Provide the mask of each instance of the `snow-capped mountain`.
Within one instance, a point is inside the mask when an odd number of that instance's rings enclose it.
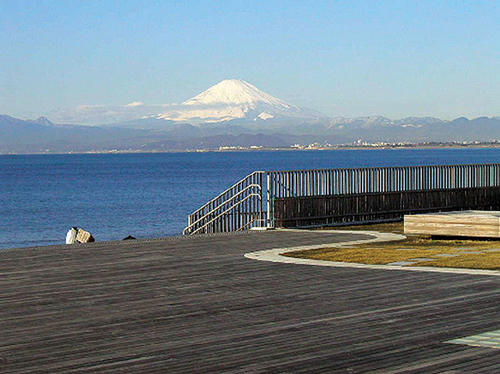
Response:
[[[241,120],[229,121],[206,126],[197,126],[181,122],[170,121],[150,117],[113,126],[88,126],[55,124],[45,118],[34,120],[23,120],[0,114],[0,153],[75,152],[121,150],[173,150],[216,149],[221,146],[234,146],[249,147],[253,146],[278,147],[315,143],[346,144],[361,140],[368,142],[411,142],[492,141],[500,139],[500,117],[481,117],[470,120],[463,117],[450,121],[444,121],[433,118],[410,117],[399,120],[392,120],[381,117],[366,117],[362,119],[334,119],[336,126],[329,126],[320,122],[315,123],[297,122],[289,127],[290,120],[284,120],[280,123],[273,119],[258,122]]]
[[[333,129],[338,128],[364,129],[394,127],[413,127],[418,128],[431,125],[440,125],[447,122],[433,117],[409,117],[401,119],[393,120],[389,118],[381,116],[370,116],[368,117],[361,117],[353,118],[337,117],[331,119],[329,128]]]
[[[341,117],[329,118],[317,112],[290,104],[273,96],[242,80],[230,79],[221,82],[181,104],[146,104],[140,101],[118,106],[92,105],[81,105],[73,110],[63,111],[54,121],[43,117],[36,120],[23,120],[0,114],[0,153],[23,152],[62,152],[98,150],[158,150],[215,149],[221,146],[254,146],[277,147],[316,143],[323,144],[347,144],[361,140],[368,142],[411,142],[490,141],[500,139],[500,117],[481,117],[474,119],[460,118],[450,121],[429,117],[409,117],[395,120],[381,116],[372,116],[352,118]],[[60,123],[73,123],[73,125],[64,125]]]
[[[267,94],[251,84],[242,80],[234,79],[230,79],[222,81],[196,96],[171,109],[167,112],[159,114],[157,118],[168,120],[199,123],[207,123],[220,122],[243,119],[250,121],[266,121],[272,119],[289,118],[313,120],[325,118],[321,113],[306,109],[300,108]]]

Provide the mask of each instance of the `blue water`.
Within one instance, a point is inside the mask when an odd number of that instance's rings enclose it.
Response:
[[[72,226],[81,227],[91,232],[98,241],[121,239],[129,235],[139,238],[157,237],[181,234],[188,214],[254,170],[277,170],[350,167],[391,166],[476,163],[494,163],[500,160],[500,149],[437,149],[433,150],[360,150],[326,151],[281,151],[202,153],[72,155],[36,155],[0,156],[0,248],[8,248],[38,245],[63,244],[67,230]]]

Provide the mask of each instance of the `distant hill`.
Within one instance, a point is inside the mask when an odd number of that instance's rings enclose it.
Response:
[[[452,121],[446,121],[431,117],[410,117],[394,120],[380,116],[349,118],[342,117],[330,118],[316,111],[295,106],[264,92],[247,82],[230,78],[215,85],[179,105],[148,106],[138,101],[116,109],[117,118],[137,117],[110,125],[92,126],[56,124],[43,116],[35,120],[24,120],[0,114],[0,153],[79,152],[121,150],[173,150],[212,149],[222,147],[286,147],[295,144],[348,144],[354,142],[421,142],[488,141],[500,139],[500,117],[458,118]],[[90,116],[116,113],[101,106],[83,106],[82,110]]]
[[[463,141],[491,141],[500,138],[500,117],[482,117],[471,120],[464,118],[458,118],[452,121],[443,121],[433,118],[416,118],[393,120],[382,117],[366,117],[354,119],[336,119],[329,124],[304,124],[286,126],[286,122],[273,129],[250,127],[236,120],[197,126],[181,122],[169,121],[167,126],[158,126],[157,121],[165,121],[157,119],[144,121],[140,127],[131,122],[112,126],[84,126],[55,124],[43,117],[36,120],[23,120],[0,114],[0,153],[78,152],[120,150],[168,150],[213,149],[232,146],[241,147],[259,146],[270,147],[286,147],[297,143],[306,145],[313,143],[345,144],[359,140],[370,142],[418,142],[431,141],[440,142]]]
[[[397,120],[393,120],[383,117],[364,117],[353,119],[336,119],[329,128],[332,134],[338,135],[353,140],[356,138],[368,141],[387,141],[391,142],[400,141],[422,142],[427,141],[449,142],[456,141],[488,141],[500,139],[500,117],[481,117],[471,120],[463,117],[450,121],[445,121],[431,117],[422,117],[424,118],[413,117]]]
[[[53,152],[78,152],[94,150],[127,149],[131,147],[136,148],[141,141],[149,142],[156,139],[151,134],[140,130],[121,128],[112,128],[71,125],[56,125],[44,117],[34,120],[23,120],[0,114],[0,152],[5,153],[37,153],[49,150]]]

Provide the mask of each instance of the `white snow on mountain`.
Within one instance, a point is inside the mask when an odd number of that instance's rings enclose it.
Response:
[[[263,112],[259,114],[258,117],[259,118],[263,120],[265,120],[270,119],[275,117],[273,115],[266,112]],[[256,118],[255,120],[257,120]]]
[[[283,118],[312,119],[325,118],[322,114],[309,110],[300,108],[267,94],[251,84],[242,80],[234,79],[229,79],[222,81],[196,96],[184,102],[173,110],[159,114],[158,117],[167,120],[193,122],[220,122],[238,119],[257,120],[268,120],[272,118]]]
[[[381,116],[370,116],[368,117],[359,117],[353,118],[337,117],[331,119],[329,128],[333,128],[342,129],[346,127],[363,129],[389,127],[401,127],[405,128],[410,127],[420,128],[426,125],[435,125],[444,123],[445,121],[432,117],[410,117],[394,120]]]
[[[49,114],[57,123],[72,123],[97,125],[108,124],[114,124],[143,119],[156,119],[179,122],[185,122],[196,125],[207,123],[215,123],[236,120],[247,121],[256,125],[266,124],[270,121],[283,120],[290,122],[304,122],[311,123],[328,118],[320,113],[309,109],[301,108],[274,97],[249,83],[238,79],[226,79],[180,104],[148,104],[141,101],[135,101],[119,106],[95,105],[81,105],[71,109],[63,109]]]
[[[183,105],[218,105],[223,104],[236,105],[240,104],[254,106],[262,103],[286,110],[292,109],[299,110],[299,108],[291,105],[266,93],[249,83],[242,80],[234,79],[228,79],[222,81],[196,96],[184,102]]]

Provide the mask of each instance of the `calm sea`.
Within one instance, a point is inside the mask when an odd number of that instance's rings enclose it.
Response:
[[[61,155],[0,156],[0,248],[8,248],[39,245],[63,244],[67,230],[73,226],[81,227],[91,232],[98,241],[121,239],[129,235],[140,238],[180,235],[186,223],[188,214],[252,171],[348,167],[391,166],[479,163],[494,163],[500,161],[500,149],[436,149],[432,150],[354,150],[332,151],[272,151],[150,154]]]

